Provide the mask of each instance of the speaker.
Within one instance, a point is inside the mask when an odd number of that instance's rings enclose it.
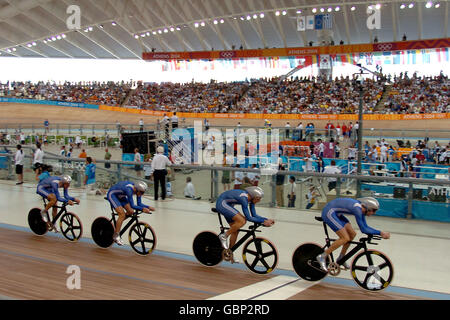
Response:
[[[413,189],[413,199],[420,200],[424,199],[423,198],[423,190],[421,189]]]
[[[428,197],[430,201],[435,202],[446,202],[446,188],[429,187],[428,190]]]
[[[405,188],[395,187],[394,190],[394,198],[405,199],[406,197],[406,190]]]
[[[122,136],[122,141],[123,153],[134,153],[134,149],[137,148],[139,149],[139,153],[144,154],[148,154],[152,152],[151,148],[148,141],[156,139],[154,131],[149,131],[147,132],[123,133]],[[154,154],[154,149],[153,152]]]

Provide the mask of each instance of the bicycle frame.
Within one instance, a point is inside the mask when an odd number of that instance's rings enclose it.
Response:
[[[56,205],[51,208],[57,207],[56,208],[60,209],[60,210],[54,218],[52,218],[52,224],[56,224],[55,223],[63,213],[67,212],[66,206],[67,205],[63,204],[60,206]],[[48,200],[44,198],[43,197],[44,207],[45,208],[47,206]]]
[[[124,221],[128,219],[128,218],[132,219],[124,226],[126,227],[122,227],[121,231],[119,233],[121,237],[126,231],[127,231],[129,227],[135,223],[139,222],[138,217],[138,215],[141,213],[137,210],[135,210],[135,212],[130,216],[126,215],[125,219]],[[113,222],[114,228],[116,225],[116,215],[118,215],[114,210],[113,206],[111,204],[111,213],[112,217],[111,221]]]
[[[371,237],[370,236],[367,238],[360,238],[359,242],[353,241],[348,242],[351,244],[355,244],[356,246],[342,257],[339,261],[336,261],[339,265],[341,265],[351,258],[354,255],[362,249],[367,252],[367,247],[366,242],[370,241]],[[338,240],[336,239],[332,239],[329,237],[327,225],[324,221],[323,225],[326,237],[326,243],[324,247],[323,245],[323,249],[328,248],[330,247],[332,242]],[[334,260],[333,253],[331,253],[330,256],[332,262],[335,262]]]
[[[260,225],[254,222],[253,226],[249,226],[249,230],[243,229],[239,229],[239,233],[241,231],[245,232],[245,235],[238,240],[235,244],[230,250],[233,252],[242,245],[245,241],[251,237],[256,238],[255,232],[261,232],[260,230],[256,230]],[[222,233],[223,231],[231,229],[228,227],[224,227],[222,220],[222,217],[220,213],[217,213],[218,215],[221,227],[220,228]]]

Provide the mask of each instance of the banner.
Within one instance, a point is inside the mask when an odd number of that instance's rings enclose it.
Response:
[[[415,50],[419,51],[427,49],[433,49],[442,48],[444,50],[442,55],[447,62],[449,58],[450,37],[442,39],[409,41],[367,44],[357,44],[311,47],[278,48],[272,49],[237,50],[219,51],[174,52],[143,52],[143,60],[202,60],[244,58],[252,58],[283,57],[298,55],[308,54],[312,55],[317,54],[358,54],[362,52],[383,52]],[[314,30],[315,21],[315,16],[306,16],[306,30]],[[320,22],[323,29],[329,21],[323,17],[327,15],[317,15],[323,18],[317,18]],[[302,52],[297,54],[292,52]],[[333,18],[329,18],[331,22]],[[429,58],[425,57],[426,61]]]
[[[305,16],[299,16],[301,17],[297,17],[297,31],[305,31],[306,29],[306,20]]]
[[[309,30],[314,30],[314,16],[312,15],[310,15],[306,17],[306,29]]]

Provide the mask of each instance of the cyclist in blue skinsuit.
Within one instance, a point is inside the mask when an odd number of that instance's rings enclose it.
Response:
[[[108,200],[118,215],[118,218],[116,224],[115,232],[112,239],[119,245],[123,245],[122,239],[120,237],[120,232],[122,224],[126,217],[126,215],[132,215],[136,209],[146,213],[150,213],[150,211],[155,211],[155,208],[145,205],[141,202],[141,198],[147,189],[147,184],[141,181],[134,183],[130,181],[123,181],[114,185],[108,190],[107,197]],[[134,193],[137,197],[137,202],[135,205],[133,198]]]
[[[381,235],[382,238],[386,239],[390,239],[390,233],[377,230],[368,226],[365,217],[373,215],[379,208],[379,203],[375,198],[369,197],[356,199],[342,198],[334,199],[327,204],[322,211],[322,219],[339,237],[339,239],[335,241],[321,254],[316,257],[316,259],[320,264],[321,268],[324,272],[328,271],[326,267],[326,259],[329,254],[341,246],[343,246],[341,253],[336,261],[338,261],[344,256],[356,234],[349,221],[343,214],[349,214],[354,216],[361,231],[362,232],[369,235]],[[349,270],[349,266],[345,263],[344,268]]]
[[[265,218],[257,215],[255,209],[255,204],[259,202],[263,198],[264,194],[263,190],[260,187],[252,186],[243,190],[235,189],[226,191],[220,195],[216,202],[216,208],[219,213],[223,215],[231,227],[225,232],[219,235],[222,245],[225,249],[232,248],[236,242],[239,229],[248,221],[262,224],[267,227],[274,225],[274,220]],[[237,209],[233,207],[239,203],[242,207],[243,216]],[[227,243],[227,239],[230,235],[230,242],[228,247]]]
[[[52,225],[51,221],[48,221],[48,210],[53,206],[53,213],[52,211],[53,219],[57,214],[57,209],[55,205],[59,201],[71,205],[75,202],[79,204],[80,200],[73,197],[69,196],[68,191],[69,185],[70,187],[71,177],[67,175],[60,176],[62,177],[56,176],[48,177],[43,180],[38,184],[36,193],[40,195],[44,198],[48,200],[46,207],[41,211],[42,220],[47,223],[49,230],[53,229],[56,233],[57,231],[56,227]],[[64,188],[64,197],[61,197],[58,190],[60,187]]]

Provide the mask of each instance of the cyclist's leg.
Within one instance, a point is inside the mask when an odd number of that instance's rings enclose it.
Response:
[[[229,222],[230,228],[227,233],[230,236],[229,247],[232,248],[236,242],[238,235],[239,229],[243,227],[245,225],[246,221],[245,217],[239,213],[238,213],[232,218],[232,222]]]
[[[348,242],[343,245],[339,258],[345,255],[350,245],[350,241],[351,241],[355,238],[356,234],[351,224],[350,223],[346,223],[344,227],[344,228],[347,232],[348,238],[349,239]]]

